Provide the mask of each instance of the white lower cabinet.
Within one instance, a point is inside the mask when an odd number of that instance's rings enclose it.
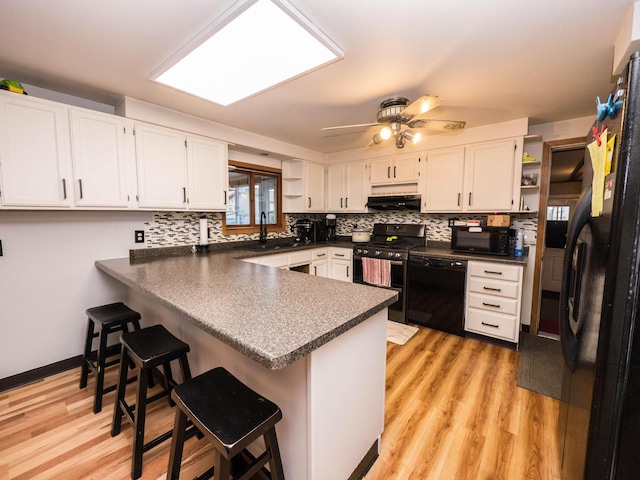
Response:
[[[329,253],[327,248],[321,248],[312,250],[312,257],[311,268],[309,273],[316,276],[328,277],[329,273]]]
[[[479,334],[518,344],[519,335],[523,270],[523,266],[488,262],[468,261],[467,272],[465,330]]]
[[[333,247],[330,250],[330,270],[329,274],[330,278],[348,282],[352,282],[352,249]]]

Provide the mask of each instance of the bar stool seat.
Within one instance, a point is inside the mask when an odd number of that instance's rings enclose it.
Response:
[[[97,413],[101,412],[103,396],[116,389],[116,384],[104,388],[104,374],[106,368],[119,362],[119,358],[115,360],[107,361],[108,357],[120,352],[119,343],[116,350],[107,346],[109,334],[129,331],[129,324],[133,325],[133,330],[139,330],[141,315],[121,302],[86,309],[88,320],[87,331],[81,369],[80,389],[87,387],[89,371],[93,372],[96,377],[93,412]],[[92,357],[92,346],[94,338],[99,338],[99,344],[95,363]]]
[[[179,478],[186,427],[189,421],[211,442],[215,453],[215,465],[197,479],[211,478],[212,473],[215,480],[228,480],[231,473],[231,463],[237,455],[244,452],[246,447],[262,435],[267,449],[245,469],[243,473],[234,472],[233,479],[251,479],[268,461],[272,480],[283,480],[284,476],[275,429],[275,425],[282,417],[282,413],[278,406],[249,388],[221,366],[202,374],[176,387],[172,392],[172,397],[177,406],[170,457],[168,466],[167,479],[175,480]],[[252,455],[246,452],[251,460]]]
[[[121,338],[122,350],[120,364],[120,372],[112,424],[111,437],[119,434],[121,430],[121,421],[123,416],[134,426],[134,436],[132,462],[132,479],[138,479],[142,473],[142,461],[143,453],[158,445],[171,437],[171,431],[165,433],[144,444],[144,436],[147,404],[167,396],[170,405],[174,405],[169,393],[177,384],[172,375],[170,361],[179,360],[183,380],[189,380],[191,376],[187,355],[190,349],[188,344],[180,340],[173,335],[162,325],[156,325],[136,331],[124,333]],[[135,405],[129,405],[125,399],[128,365],[132,362],[137,372],[137,392]],[[154,374],[158,376],[162,386],[162,391],[147,398],[147,391],[150,377]],[[158,369],[161,365],[164,375],[159,374]]]

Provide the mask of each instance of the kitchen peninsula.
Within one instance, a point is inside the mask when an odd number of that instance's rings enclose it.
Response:
[[[285,473],[288,478],[305,479],[347,478],[375,458],[384,422],[384,408],[387,307],[395,301],[396,293],[389,290],[348,283],[241,261],[249,252],[241,250],[225,250],[217,253],[181,255],[133,259],[125,258],[96,261],[97,268],[128,286],[127,303],[142,314],[144,325],[161,323],[192,346],[189,358],[193,373],[198,374],[216,366],[223,366],[252,388],[278,404],[283,412],[283,420],[277,427]]]

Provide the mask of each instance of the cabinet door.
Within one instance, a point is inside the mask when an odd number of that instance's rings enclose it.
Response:
[[[332,212],[341,212],[345,207],[345,196],[346,166],[342,164],[340,165],[332,165],[327,168],[327,211]]]
[[[392,172],[392,159],[388,157],[384,157],[371,160],[370,165],[370,182],[372,185],[393,183]]]
[[[324,277],[328,277],[328,260],[320,260],[318,261],[313,261],[311,266],[311,270],[310,272],[312,275]]]
[[[351,163],[345,165],[345,206],[344,210],[350,212],[365,212],[369,191],[367,183],[366,161],[359,161]]]
[[[180,132],[169,129],[138,123],[135,128],[136,145],[136,155],[138,174],[139,198],[139,207],[147,207],[169,209],[186,209],[188,201],[187,192],[185,135]]]
[[[431,212],[439,212],[462,211],[463,205],[462,201],[464,174],[464,147],[433,151],[426,154],[425,189],[423,193],[424,211]]]
[[[352,276],[351,261],[345,260],[331,260],[331,278],[339,280],[348,282],[352,282]]]
[[[0,95],[0,169],[2,206],[70,207],[73,201],[73,187],[71,179],[71,153],[69,137],[68,112],[66,108],[43,101],[26,99],[15,94]]]
[[[126,207],[128,202],[126,175],[124,119],[115,116],[85,111],[70,109],[74,174],[76,193],[76,205],[90,207]]]
[[[418,170],[420,158],[418,154],[413,153],[397,156],[394,158],[391,170],[391,176],[393,181],[397,183],[404,183],[417,182],[419,177]]]
[[[192,136],[187,136],[187,150],[188,196],[190,209],[199,210],[225,211],[227,200],[228,174],[227,144],[202,137]]]
[[[465,206],[467,211],[508,211],[512,210],[513,194],[513,181],[515,146],[515,140],[506,140],[467,146],[465,156]]]
[[[325,168],[323,165],[307,162],[306,165],[306,191],[307,195],[305,207],[305,211],[310,212],[325,212]]]

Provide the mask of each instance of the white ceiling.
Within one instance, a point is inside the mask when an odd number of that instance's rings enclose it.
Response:
[[[383,98],[402,94],[412,100],[425,93],[441,96],[447,102],[431,114],[433,119],[467,120],[467,128],[527,117],[531,125],[595,114],[595,95],[606,97],[612,84],[613,43],[634,0],[460,0],[455,2],[416,0],[290,0],[292,4],[345,51],[345,59],[226,108],[196,98],[149,81],[151,72],[234,3],[230,0],[190,0],[186,1],[128,0],[91,1],[83,0],[20,0],[3,3],[0,18],[0,78],[11,78],[29,84],[113,105],[123,96],[128,96],[325,153],[365,147],[373,133],[363,129],[337,133],[320,132],[322,127],[373,122]],[[209,65],[214,69],[225,75],[224,65]]]

